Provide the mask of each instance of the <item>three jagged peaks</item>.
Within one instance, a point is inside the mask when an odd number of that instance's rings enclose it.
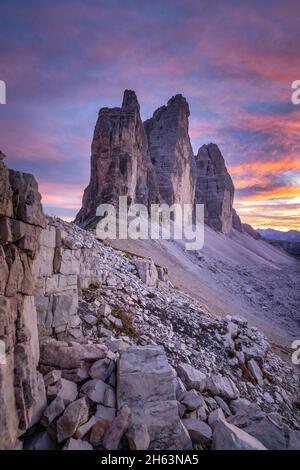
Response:
[[[140,106],[135,91],[125,90],[121,108],[101,108],[94,132],[92,144],[90,182],[84,193],[82,207],[76,218],[76,223],[84,227],[89,227],[96,223],[96,210],[99,204],[104,203],[117,204],[119,196],[128,196],[129,202],[143,203],[149,207],[152,203],[164,202],[170,205],[203,203],[205,207],[205,222],[216,230],[226,233],[231,232],[232,224],[234,187],[223,157],[216,144],[203,145],[194,157],[189,135],[189,118],[190,112],[188,103],[182,95],[178,94],[169,99],[166,105],[161,106],[154,112],[152,117],[143,123],[140,116]]]

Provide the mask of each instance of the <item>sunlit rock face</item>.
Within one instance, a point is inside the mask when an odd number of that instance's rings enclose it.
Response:
[[[234,193],[234,186],[231,178],[227,170],[224,159],[217,145],[212,143],[200,148],[196,157],[197,176],[195,202],[204,204],[205,216],[205,223],[212,227],[212,228],[225,234],[229,234],[232,229],[232,208]]]
[[[155,111],[152,118],[148,120],[144,123],[148,138],[151,160],[154,165],[160,193],[162,200],[169,204],[177,203],[180,204],[192,204],[194,200],[196,173],[196,169],[195,162],[189,136],[189,106],[185,99],[182,95],[176,95],[169,100],[166,106],[162,106]]]
[[[158,202],[158,193],[153,166],[150,159],[146,134],[141,120],[139,104],[135,92],[130,90],[125,90],[121,108],[104,108],[100,110],[94,133],[91,150],[91,171],[90,182],[84,193],[82,207],[76,218],[76,222],[83,226],[88,226],[95,222],[96,209],[100,203],[108,203],[117,204],[119,196],[128,196],[128,203],[132,202],[141,203],[147,205]]]

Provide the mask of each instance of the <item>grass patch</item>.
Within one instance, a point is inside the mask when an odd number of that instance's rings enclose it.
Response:
[[[253,376],[250,371],[244,363],[240,363],[240,367],[241,367],[243,373],[243,377],[248,381],[252,383],[254,385],[256,385],[256,382]]]
[[[156,294],[152,292],[149,292],[147,295],[148,298],[151,299],[155,299],[156,298]]]
[[[229,358],[233,359],[235,356],[235,354],[233,350],[229,348],[227,348],[226,351]]]
[[[116,306],[112,308],[112,312],[111,312],[114,317],[119,318],[122,322],[123,326],[122,328],[118,328],[114,327],[115,332],[116,331],[117,335],[122,334],[124,334],[128,336],[136,339],[140,339],[140,335],[137,329],[135,328],[132,317],[120,307]]]

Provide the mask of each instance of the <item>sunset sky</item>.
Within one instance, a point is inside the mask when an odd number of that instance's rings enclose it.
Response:
[[[82,193],[89,180],[90,143],[99,108],[105,106],[120,106],[124,88],[134,89],[138,95],[143,119],[150,117],[155,109],[177,93],[183,93],[190,105],[190,131],[194,153],[203,143],[216,142],[224,156],[235,185],[235,206],[243,221],[258,227],[271,227],[284,230],[300,228],[300,107],[291,103],[291,83],[300,78],[300,1],[170,0],[76,0],[28,1],[0,0],[0,79],[7,83],[7,105],[0,105],[0,148],[7,156],[6,162],[9,167],[34,173],[38,180],[46,213],[71,219],[80,208]]]

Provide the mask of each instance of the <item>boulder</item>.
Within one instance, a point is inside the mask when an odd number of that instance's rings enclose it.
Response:
[[[88,381],[81,387],[80,392],[80,396],[86,396],[91,402],[105,404],[103,405],[108,406],[115,407],[115,393],[111,386],[105,383],[99,379],[93,379]]]
[[[96,422],[97,421],[95,416],[92,416],[89,420],[77,429],[75,433],[75,438],[77,439],[81,439],[92,429]]]
[[[233,381],[228,377],[223,376],[219,374],[212,374],[207,378],[206,385],[206,389],[208,393],[214,396],[219,395],[226,400],[232,400],[240,397],[240,395],[238,390]]]
[[[43,338],[40,344],[40,362],[45,365],[48,365],[65,369],[71,369],[79,367],[85,362],[93,362],[106,356],[107,348],[101,344],[89,344],[69,343],[62,341],[58,341],[53,338]]]
[[[111,424],[116,415],[116,409],[112,407],[107,407],[100,404],[97,407],[96,411],[95,416],[97,419],[101,419],[106,420]]]
[[[226,416],[230,416],[232,414],[230,409],[226,402],[220,397],[219,396],[215,396],[214,398],[216,401],[219,407],[222,409]]]
[[[113,361],[109,359],[102,359],[100,360],[95,362],[91,367],[89,371],[89,375],[94,379],[99,379],[103,381],[106,382],[114,370],[115,366]]]
[[[176,382],[173,371],[168,362],[163,348],[159,346],[145,346],[141,347],[130,347],[122,351],[119,360],[117,370],[117,399],[119,408],[127,404],[131,411],[131,426],[142,424],[146,425],[150,438],[149,449],[189,449],[192,445],[188,434],[180,420],[176,398]]]
[[[90,366],[89,362],[84,362],[80,367],[73,369],[64,369],[61,371],[63,379],[69,380],[76,383],[81,382],[89,378],[89,372]]]
[[[140,278],[148,287],[155,287],[157,286],[158,276],[157,269],[152,259],[148,260],[143,259],[139,259],[134,261],[134,263]]]
[[[62,371],[60,370],[51,370],[43,377],[44,381],[46,387],[50,386],[56,383],[60,379],[62,375]]]
[[[92,445],[97,447],[103,444],[103,439],[105,434],[107,430],[110,426],[112,422],[112,421],[109,420],[104,418],[95,418],[95,422],[92,428],[89,440]]]
[[[150,438],[147,427],[145,424],[141,423],[130,427],[126,435],[128,443],[130,450],[147,450],[149,446],[150,442]]]
[[[254,437],[235,426],[221,419],[218,422],[215,427],[213,434],[212,448],[215,450],[267,450],[265,446],[259,441]]]
[[[287,446],[286,432],[283,426],[277,423],[274,419],[270,419],[264,412],[254,407],[248,407],[246,410],[239,413],[228,419],[228,422],[237,426],[258,440],[269,450],[285,450]]]
[[[57,422],[57,438],[59,443],[74,435],[78,428],[82,425],[88,421],[88,417],[89,409],[85,398],[81,398],[68,405],[62,417],[59,418]]]
[[[225,420],[225,416],[223,411],[221,408],[217,408],[217,409],[213,411],[209,414],[208,421],[209,426],[214,430],[214,429],[219,421],[221,420]]]
[[[191,366],[190,364],[186,363],[180,363],[177,368],[177,372],[179,376],[182,380],[186,386],[188,390],[194,389],[201,392],[205,389],[206,385],[206,380],[207,378],[205,374]]]
[[[201,406],[204,402],[203,398],[194,390],[191,390],[187,392],[184,392],[180,395],[179,400],[182,405],[184,405],[187,410],[191,411],[195,410]]]
[[[57,396],[50,404],[46,409],[43,416],[41,420],[41,424],[46,427],[48,426],[64,412],[65,408],[65,402],[63,398],[59,396]]]
[[[239,398],[239,399],[232,400],[229,404],[230,409],[233,414],[235,414],[241,411],[242,411],[246,410],[251,403],[248,399],[243,398]]]
[[[77,387],[76,383],[70,381],[63,378],[60,378],[54,385],[50,386],[47,387],[47,395],[50,400],[51,400],[58,397],[62,398],[64,401],[65,405],[67,405],[76,400],[77,396]]]
[[[193,443],[196,444],[209,444],[211,440],[212,436],[212,431],[209,425],[204,422],[197,419],[183,419],[182,422],[189,434]]]
[[[120,408],[120,409],[118,414],[108,428],[105,433],[103,441],[103,447],[107,450],[117,450],[119,446],[122,437],[127,430],[129,425],[130,411],[129,406],[125,405]]]

